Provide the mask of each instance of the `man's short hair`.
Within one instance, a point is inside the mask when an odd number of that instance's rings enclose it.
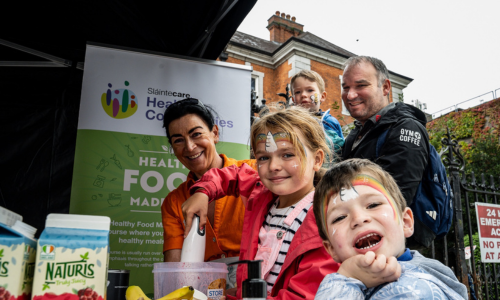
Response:
[[[388,80],[389,76],[387,68],[383,62],[381,60],[374,57],[366,56],[355,56],[351,57],[344,63],[343,68],[344,72],[347,67],[352,65],[353,66],[358,65],[363,62],[370,63],[375,69],[377,73],[378,84],[378,88],[382,86],[386,79]]]
[[[296,80],[300,77],[316,83],[321,94],[325,91],[325,83],[322,77],[317,72],[310,70],[301,70],[301,71],[295,74],[291,79],[291,84],[292,95],[293,93],[293,85]]]
[[[325,225],[325,221],[327,218],[324,208],[325,201],[330,201],[330,196],[339,192],[341,188],[349,188],[353,179],[358,175],[363,174],[371,176],[382,184],[394,201],[397,207],[397,212],[400,217],[406,207],[406,202],[398,186],[392,176],[378,165],[366,159],[353,158],[338,163],[326,172],[320,182],[316,185],[313,204],[313,208],[320,236],[323,240],[328,241],[328,234]]]

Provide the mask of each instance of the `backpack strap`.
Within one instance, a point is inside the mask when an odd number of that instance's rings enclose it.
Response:
[[[379,156],[380,151],[384,143],[385,143],[386,137],[389,131],[391,130],[392,126],[391,126],[388,128],[383,132],[379,136],[377,140],[376,148],[375,150],[376,154],[375,157],[378,158]]]

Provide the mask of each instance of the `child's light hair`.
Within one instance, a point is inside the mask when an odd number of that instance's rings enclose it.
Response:
[[[294,106],[290,108],[267,114],[252,124],[250,139],[252,149],[257,149],[257,135],[271,131],[274,132],[283,132],[288,134],[292,143],[299,157],[301,164],[301,175],[305,173],[306,159],[306,155],[304,147],[308,147],[313,153],[320,149],[325,153],[325,157],[330,157],[330,151],[327,145],[323,130],[317,119],[308,111],[301,107]],[[299,141],[296,131],[300,131],[306,140]]]
[[[296,79],[300,77],[316,83],[319,89],[320,93],[323,93],[325,90],[325,83],[322,77],[317,72],[310,70],[301,70],[301,71],[294,75],[291,79],[291,84],[292,94],[293,96],[293,86]]]
[[[320,237],[325,241],[329,241],[327,228],[325,226],[327,217],[325,210],[325,201],[329,201],[331,196],[339,192],[341,188],[347,188],[351,187],[351,183],[357,175],[363,174],[371,176],[382,184],[394,201],[397,207],[397,213],[401,216],[406,206],[406,202],[400,190],[392,176],[381,168],[380,166],[366,159],[349,159],[342,162],[338,163],[326,172],[321,180],[316,187],[314,197],[313,208]]]

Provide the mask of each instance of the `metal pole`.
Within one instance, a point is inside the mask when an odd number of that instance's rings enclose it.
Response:
[[[17,44],[1,39],[0,40],[0,45],[3,45],[14,49],[34,55],[51,61],[57,64],[63,65],[68,67],[72,65],[72,61],[61,58],[45,53]]]
[[[454,235],[454,243],[456,255],[456,259],[454,268],[455,270],[455,274],[460,282],[462,282],[467,288],[469,295],[470,293],[468,283],[467,268],[465,256],[464,237],[461,197],[460,176],[460,171],[463,164],[463,159],[457,149],[458,144],[454,136],[450,135],[448,127],[447,129],[447,133],[442,141],[443,145],[448,146],[448,150],[444,159],[444,162],[447,167],[453,194],[454,216],[453,215]]]
[[[236,5],[239,0],[235,0],[231,3],[227,4],[227,0],[226,0],[222,6],[220,10],[214,19],[211,23],[207,28],[204,33],[201,34],[197,40],[193,45],[188,52],[188,56],[191,56],[195,49],[197,49],[200,44],[211,35],[216,28],[219,23],[234,6]],[[200,58],[204,54],[204,50],[203,48],[200,52]]]

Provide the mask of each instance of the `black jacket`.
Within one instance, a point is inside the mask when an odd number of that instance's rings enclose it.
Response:
[[[409,207],[412,202],[419,184],[423,176],[424,170],[427,165],[429,154],[429,139],[425,126],[426,122],[426,118],[424,113],[415,107],[403,103],[397,102],[395,107],[386,112],[375,124],[373,128],[364,136],[355,149],[351,148],[361,129],[359,123],[350,133],[346,139],[342,152],[342,159],[355,158],[366,158],[376,163],[393,176],[399,187]],[[376,157],[376,147],[378,138],[385,130],[389,130],[384,143],[381,148],[378,157]]]

